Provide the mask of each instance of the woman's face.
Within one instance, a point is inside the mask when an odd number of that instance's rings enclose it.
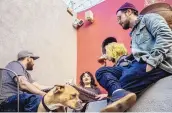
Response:
[[[90,75],[89,75],[86,73],[85,73],[82,79],[83,83],[86,84],[90,84],[91,83],[91,79]]]

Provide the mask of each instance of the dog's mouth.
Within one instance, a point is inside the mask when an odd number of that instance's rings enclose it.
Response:
[[[68,106],[69,108],[79,111],[83,108],[82,104],[80,104],[75,107]]]
[[[77,111],[80,111],[83,107],[82,105],[81,107],[73,108],[74,109]]]
[[[78,107],[77,105],[77,109],[76,107],[75,110],[81,110],[83,107],[81,103]]]

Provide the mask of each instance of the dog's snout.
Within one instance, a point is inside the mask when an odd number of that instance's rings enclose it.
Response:
[[[82,103],[83,102],[79,99],[77,99],[76,108],[77,110],[81,110],[83,108]]]
[[[82,100],[78,99],[78,103],[82,103]]]

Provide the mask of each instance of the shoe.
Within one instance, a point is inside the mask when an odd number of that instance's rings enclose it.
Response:
[[[123,112],[130,108],[136,103],[136,99],[137,97],[135,93],[130,92],[123,89],[119,89],[121,90],[116,91],[113,93],[111,98],[110,99],[110,103],[105,108],[100,111],[102,112]]]

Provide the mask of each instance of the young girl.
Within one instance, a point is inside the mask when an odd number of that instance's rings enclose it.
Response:
[[[90,72],[86,71],[87,72],[82,73],[80,77],[80,86],[89,91],[97,95],[96,96],[95,98],[98,100],[101,100],[107,97],[107,94],[101,94],[101,91],[100,90],[95,83],[95,80],[93,76]],[[84,100],[84,97],[82,97],[82,101],[87,101],[88,102],[93,100]]]

